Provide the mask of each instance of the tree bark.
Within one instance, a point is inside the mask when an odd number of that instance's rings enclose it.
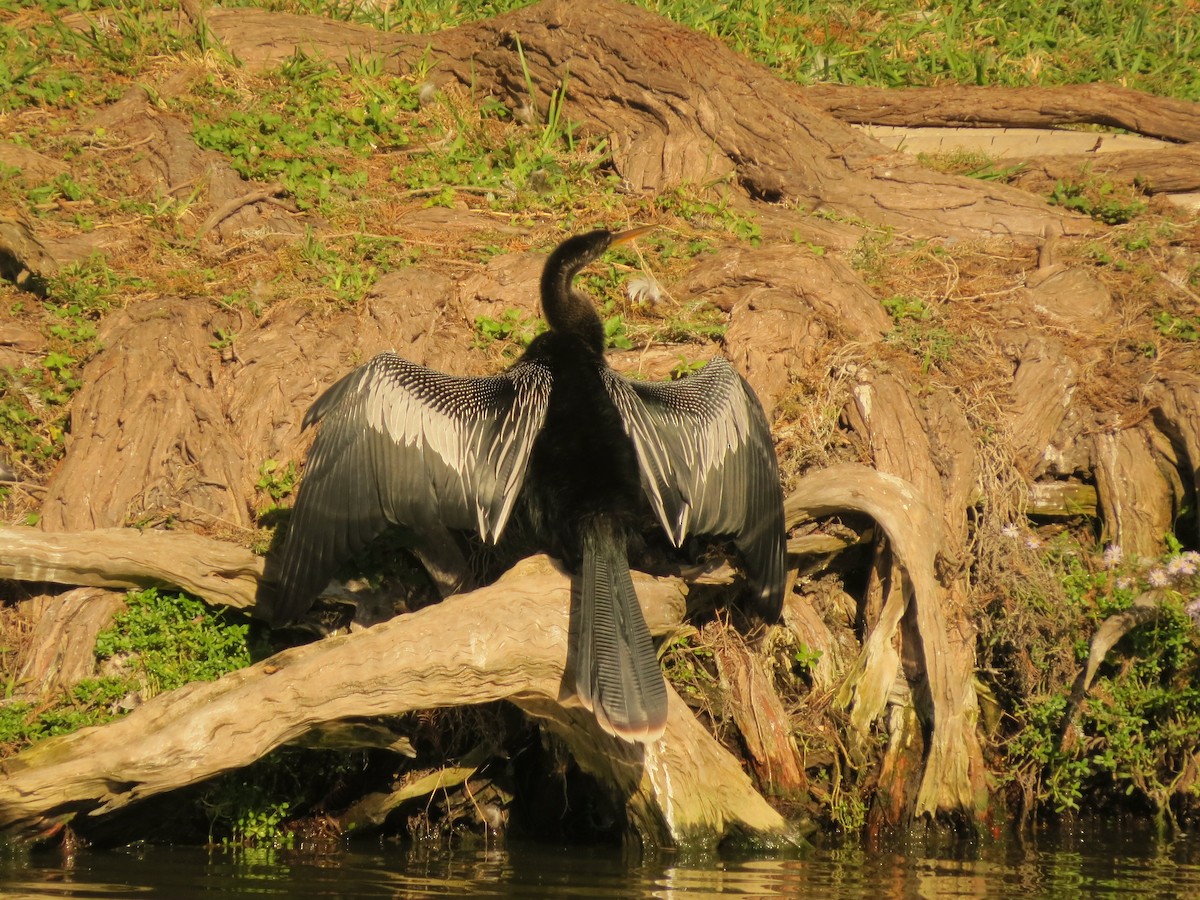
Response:
[[[994,163],[994,169],[1003,170],[1018,165],[1023,167],[1013,181],[1019,186],[1040,187],[1041,183],[1069,182],[1078,181],[1084,176],[1106,179],[1115,183],[1133,183],[1150,195],[1194,192],[1200,190],[1200,143],[1153,150],[1122,151],[1100,154],[1066,154],[1035,157],[1003,158]]]
[[[1200,110],[1195,103],[1156,96],[1114,85],[1097,83],[1052,87],[1010,88],[954,85],[901,89],[817,84],[805,88],[807,100],[840,120],[860,124],[896,125],[1041,127],[1088,123],[1124,129],[1141,134],[1182,142],[1200,141]]]
[[[33,623],[33,629],[11,685],[12,695],[17,701],[53,702],[56,695],[69,689],[79,681],[95,674],[95,639],[124,605],[123,595],[94,587],[81,587],[56,595],[37,598],[21,611]],[[0,561],[0,574],[5,570]],[[0,533],[0,544],[5,535]]]

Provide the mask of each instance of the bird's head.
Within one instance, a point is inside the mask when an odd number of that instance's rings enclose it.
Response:
[[[544,267],[541,283],[542,308],[551,330],[578,333],[597,347],[598,351],[603,351],[603,326],[590,299],[572,289],[572,282],[579,271],[612,247],[632,240],[653,230],[654,226],[645,226],[618,232],[601,229],[573,236],[560,244],[550,255]]]

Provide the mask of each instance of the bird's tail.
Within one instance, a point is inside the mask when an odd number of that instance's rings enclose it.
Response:
[[[629,570],[624,536],[604,523],[596,523],[584,533],[582,573],[575,640],[575,668],[576,694],[585,706],[592,710],[604,730],[628,741],[650,742],[662,735],[667,715],[667,691],[654,647],[637,598]]]

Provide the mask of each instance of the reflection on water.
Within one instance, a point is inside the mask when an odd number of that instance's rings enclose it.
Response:
[[[1165,842],[1144,833],[1117,833],[1096,828],[1020,842],[1013,840],[960,847],[952,852],[913,848],[870,851],[858,845],[812,851],[797,858],[739,857],[683,862],[667,857],[650,862],[629,863],[616,851],[509,844],[504,848],[436,851],[426,847],[357,849],[323,856],[281,851],[208,851],[200,849],[151,847],[134,850],[81,852],[68,863],[56,857],[10,854],[0,859],[0,892],[3,896],[106,898],[133,896],[182,898],[245,895],[268,897],[518,897],[522,898],[731,897],[943,898],[1014,897],[1092,898],[1125,894],[1168,897],[1200,897],[1200,836]]]

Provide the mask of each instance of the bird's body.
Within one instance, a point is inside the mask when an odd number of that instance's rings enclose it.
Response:
[[[606,730],[628,740],[653,740],[664,728],[668,695],[632,584],[626,554],[646,501],[676,545],[690,534],[731,535],[744,556],[755,593],[752,604],[765,619],[775,620],[782,602],[784,575],[782,497],[765,417],[750,388],[724,360],[715,360],[694,376],[668,384],[629,383],[606,365],[603,324],[590,302],[570,288],[576,273],[611,245],[648,229],[618,234],[598,231],[570,238],[552,253],[542,277],[542,305],[550,330],[534,339],[521,359],[503,374],[482,379],[447,376],[384,353],[336,383],[313,406],[304,423],[325,420],[309,459],[285,543],[277,560],[279,591],[275,617],[283,622],[305,611],[341,561],[357,552],[391,522],[417,531],[474,530],[486,540],[498,541],[512,515],[522,518],[537,546],[560,559],[575,577],[578,599],[571,651],[575,692]]]
[[[571,565],[579,560],[580,526],[597,516],[608,518],[623,528],[631,528],[637,516],[641,490],[636,451],[605,388],[600,372],[604,357],[573,336],[550,331],[536,338],[523,358],[545,366],[553,375],[543,426],[532,446],[522,505],[538,541],[552,554]]]

